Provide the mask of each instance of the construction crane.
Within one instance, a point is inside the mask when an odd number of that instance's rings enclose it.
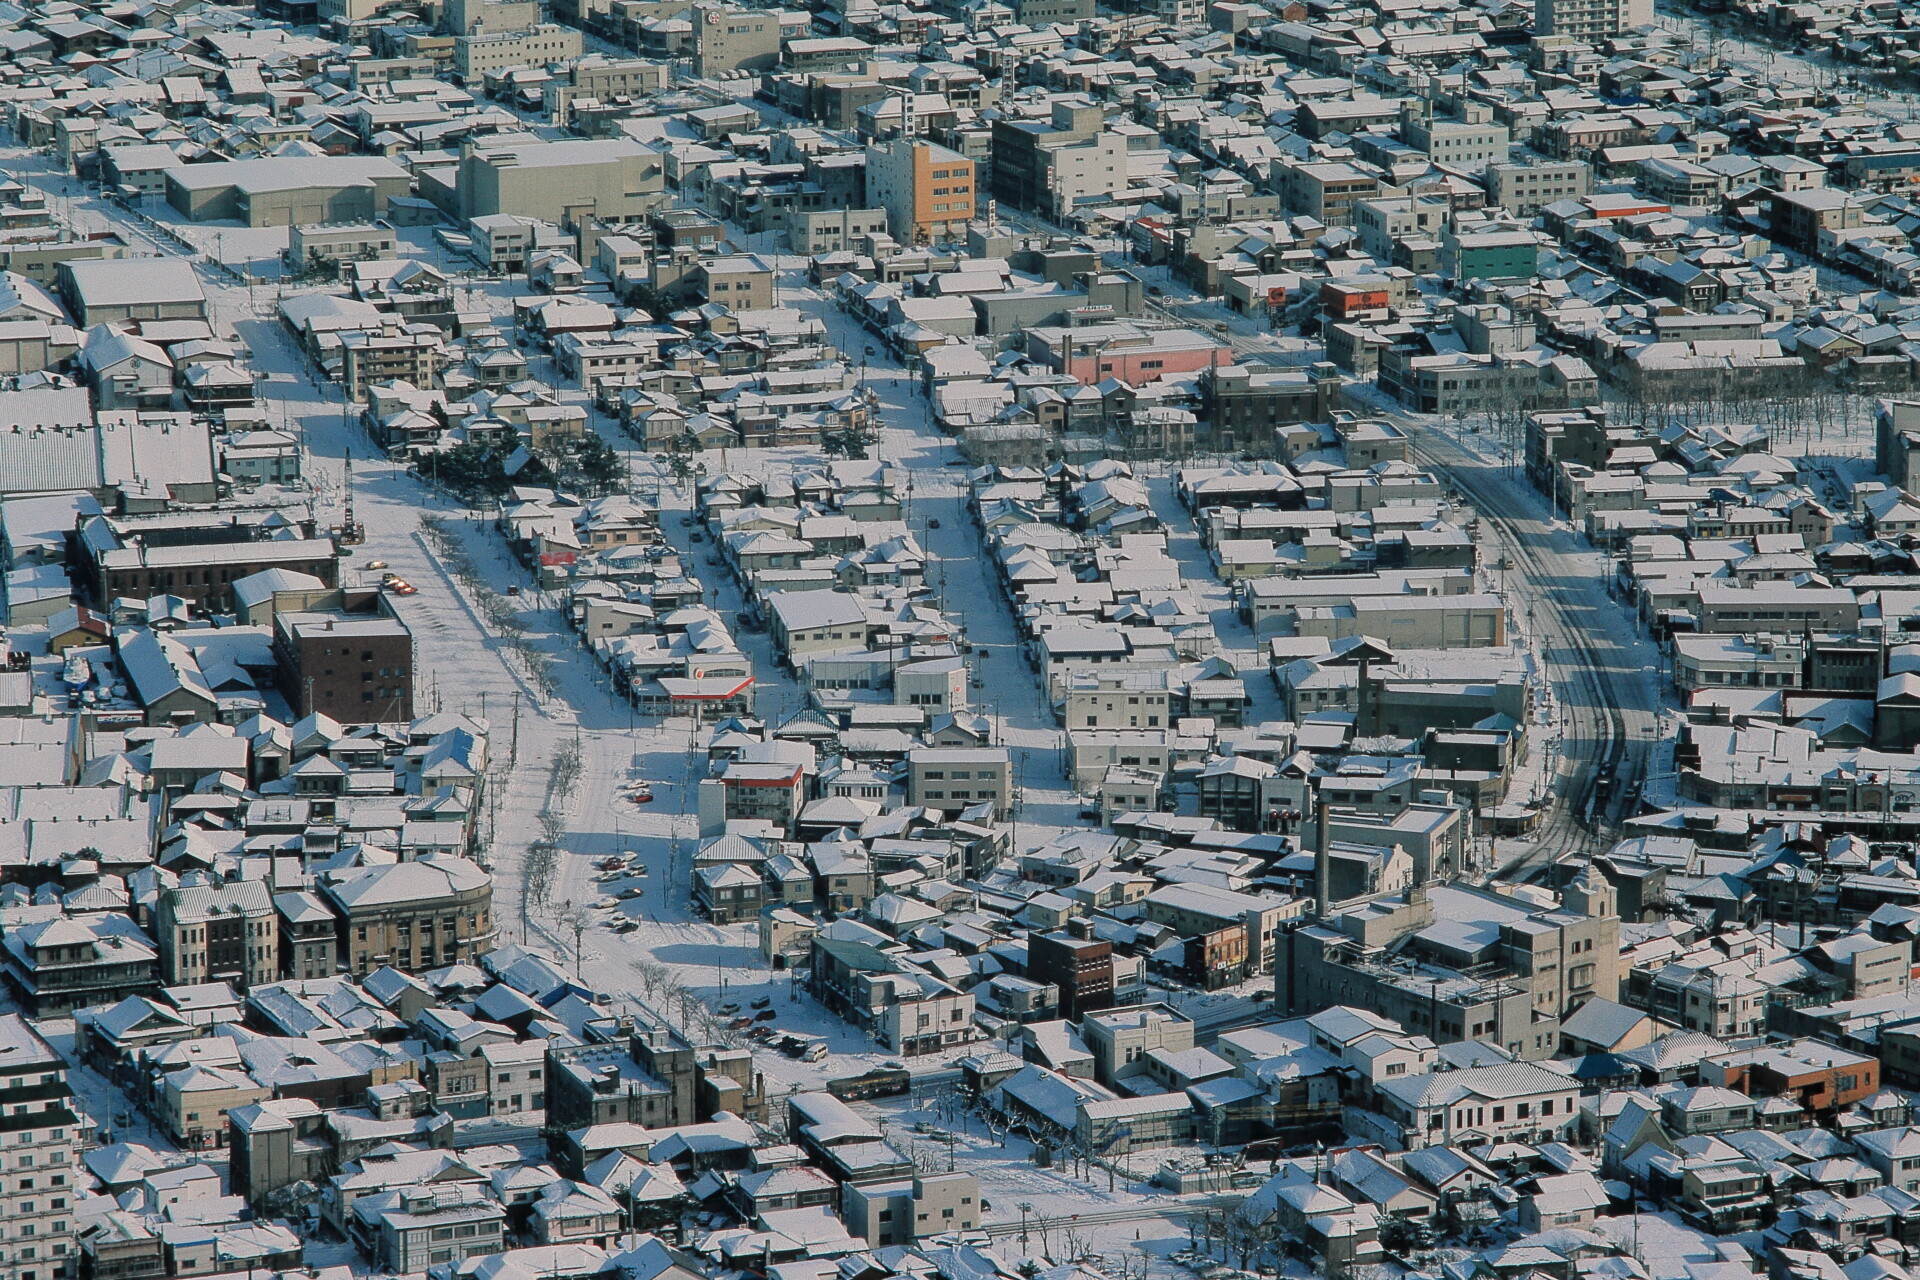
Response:
[[[361,545],[365,540],[365,531],[356,518],[354,506],[352,458],[350,454],[345,460],[343,486],[343,517],[338,532],[338,540],[341,545],[348,546]]]

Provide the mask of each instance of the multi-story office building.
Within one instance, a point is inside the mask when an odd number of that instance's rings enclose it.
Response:
[[[379,594],[350,592],[346,607],[282,612],[275,617],[275,644],[285,695],[301,717],[319,712],[346,723],[403,722],[414,717],[412,634]]]
[[[1653,0],[1535,0],[1534,34],[1538,36],[1570,36],[1580,38],[1605,38],[1652,23],[1654,19]]]
[[[329,873],[322,892],[338,914],[341,955],[349,972],[360,978],[385,964],[409,973],[475,960],[491,948],[496,931],[491,918],[491,877],[483,868],[463,858],[432,855],[411,861]]]
[[[887,212],[892,236],[903,243],[918,244],[963,236],[967,224],[975,215],[977,197],[975,163],[945,146],[915,138],[896,138],[866,147],[868,203]]]
[[[158,938],[162,980],[170,986],[226,982],[243,988],[279,978],[280,956],[279,922],[267,883],[259,880],[242,880],[219,884],[185,885],[162,892],[155,905],[154,926]]]
[[[67,1280],[80,1274],[72,1208],[88,1179],[77,1166],[75,1148],[84,1120],[73,1111],[64,1060],[19,1014],[0,1014],[0,1112],[5,1112],[6,1168],[0,1171],[0,1220],[7,1228],[0,1242],[0,1280]]]
[[[992,141],[994,195],[1019,208],[1038,211],[1055,218],[1065,218],[1081,202],[1112,197],[1127,188],[1127,141],[1123,134],[1106,128],[1104,109],[1086,102],[1062,101],[1054,103],[1050,122],[1004,118],[994,121]]]

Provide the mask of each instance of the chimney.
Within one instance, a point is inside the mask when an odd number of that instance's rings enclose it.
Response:
[[[1312,790],[1315,810],[1315,846],[1314,850],[1315,896],[1316,914],[1324,919],[1329,915],[1331,905],[1328,815],[1319,787],[1315,786]]]

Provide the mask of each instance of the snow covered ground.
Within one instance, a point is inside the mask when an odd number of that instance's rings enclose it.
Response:
[[[717,1004],[768,997],[785,1027],[825,1034],[832,1052],[822,1063],[800,1064],[771,1053],[759,1055],[773,1093],[808,1087],[873,1066],[888,1057],[761,962],[752,926],[714,926],[688,914],[689,860],[697,838],[693,787],[704,770],[691,724],[638,722],[542,592],[517,596],[524,638],[551,663],[556,693],[547,697],[508,643],[467,600],[420,522],[434,516],[494,592],[527,585],[527,576],[480,513],[465,510],[390,462],[361,431],[335,385],[316,383],[274,311],[280,297],[301,288],[266,279],[285,232],[182,223],[165,207],[134,214],[102,201],[39,157],[13,154],[7,165],[57,196],[57,212],[78,227],[118,229],[138,246],[174,257],[206,252],[243,269],[240,276],[202,269],[216,329],[244,341],[263,376],[269,408],[305,440],[319,521],[337,523],[344,508],[346,459],[352,458],[354,510],[368,537],[349,562],[348,577],[378,559],[422,590],[396,603],[415,635],[422,710],[457,710],[484,718],[492,727],[497,759],[483,820],[483,855],[497,876],[496,903],[505,937],[547,946],[578,966],[582,978],[707,1036]],[[985,704],[1016,756],[1018,841],[1029,848],[1075,820],[1076,803],[1063,770],[1063,738],[1018,647],[1011,614],[988,577],[949,443],[934,430],[906,372],[882,357],[867,370],[883,420],[879,455],[914,472],[909,518],[937,557],[941,595],[988,653],[981,661]],[[660,495],[666,528],[724,611],[738,610],[739,593],[678,524],[692,496],[640,459],[636,484]],[[613,853],[638,854],[648,873],[631,882],[645,892],[595,916],[633,919],[640,928],[623,936],[596,922],[577,934],[560,919],[626,885],[594,883],[595,862]],[[866,337],[804,278],[804,259],[783,257],[781,302],[819,316],[844,351],[863,351]],[[764,632],[737,631],[760,676],[760,713],[776,722],[805,706],[805,693],[779,673]],[[540,816],[551,800],[563,827],[553,868],[530,885],[525,852],[541,837]],[[749,471],[800,456],[792,451],[735,451],[710,463]],[[501,315],[522,287],[510,280],[467,283]],[[577,780],[565,797],[550,796],[555,760],[578,757]],[[621,797],[620,785],[638,777],[653,783],[655,802],[639,807]],[[453,266],[432,242],[410,234],[403,251]],[[596,413],[594,423],[624,455],[632,446]]]

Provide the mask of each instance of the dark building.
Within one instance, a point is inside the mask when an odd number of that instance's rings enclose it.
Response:
[[[58,1017],[77,1009],[117,1003],[128,996],[152,992],[160,986],[156,948],[124,917],[95,924],[63,917],[9,929],[0,952],[0,971],[22,1008],[32,1017]]]
[[[991,189],[996,199],[1021,209],[1043,210],[1049,208],[1048,157],[1042,141],[1051,131],[1044,122],[1001,118],[993,121],[991,147],[993,161]]]
[[[270,22],[291,26],[303,26],[316,25],[319,21],[317,0],[256,0],[256,14]]]
[[[243,524],[227,520],[193,525],[144,525],[98,517],[84,523],[76,536],[78,553],[68,556],[83,592],[101,608],[122,597],[146,598],[158,594],[176,595],[203,610],[222,613],[235,607],[231,583],[276,567],[310,575],[330,587],[337,583],[337,549],[329,537],[276,537],[277,528],[261,523]]]
[[[1274,450],[1276,429],[1298,423],[1329,421],[1338,405],[1341,382],[1336,366],[1323,362],[1307,370],[1259,368],[1237,365],[1202,371],[1199,380],[1204,416],[1212,426],[1214,447],[1229,450],[1250,449],[1264,454]]]
[[[1815,634],[1810,636],[1805,683],[1806,690],[1843,696],[1873,696],[1877,693],[1882,674],[1882,655],[1880,643],[1873,638],[1846,634]]]
[[[1059,992],[1059,1017],[1073,1019],[1086,1013],[1112,1007],[1114,1000],[1113,948],[1111,942],[1061,932],[1034,935],[1029,941],[1028,976],[1033,981],[1053,984]],[[1084,921],[1075,920],[1070,924],[1084,926]]]
[[[335,1171],[326,1126],[328,1113],[310,1098],[274,1099],[234,1108],[229,1113],[231,1187],[236,1195],[244,1195],[255,1210],[266,1208],[269,1195],[302,1182],[316,1183]]]
[[[1206,990],[1215,990],[1241,982],[1246,978],[1248,967],[1247,929],[1243,926],[1218,929],[1183,940],[1184,980]]]
[[[330,977],[339,971],[336,916],[323,900],[309,890],[275,895],[274,904],[279,921],[279,958],[281,971],[288,980],[301,980]]]
[[[561,1132],[593,1125],[626,1122],[656,1129],[696,1122],[697,1070],[694,1047],[674,1029],[635,1018],[625,1043],[574,1045],[548,1051],[546,1111],[549,1128]]]
[[[376,591],[346,591],[338,608],[288,611],[275,616],[275,648],[284,696],[300,718],[318,711],[344,723],[409,721],[414,717],[412,637],[407,627],[393,612],[384,595]]]
[[[711,217],[692,210],[675,209],[655,212],[649,216],[649,223],[660,246],[664,248],[693,248],[705,251],[715,250],[725,234],[723,225]]]

